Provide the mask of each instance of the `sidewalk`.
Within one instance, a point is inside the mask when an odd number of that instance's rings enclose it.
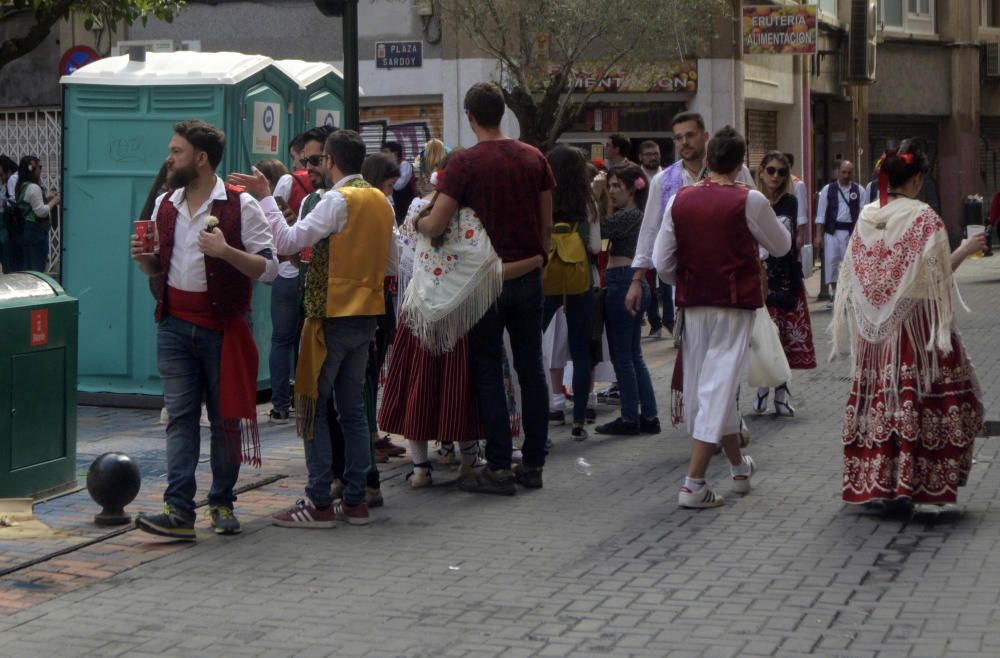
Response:
[[[265,469],[259,474],[244,470],[241,486],[274,474],[289,476],[241,495],[238,505],[245,533],[232,539],[201,532],[197,545],[164,544],[134,532],[0,578],[0,655],[315,656],[858,656],[1000,656],[1000,519],[992,516],[1000,482],[997,440],[981,439],[969,485],[959,495],[960,514],[923,514],[900,520],[870,515],[840,503],[840,419],[849,384],[846,359],[827,364],[825,329],[831,315],[816,304],[812,322],[822,365],[815,371],[796,372],[791,386],[798,414],[794,419],[747,416],[754,439],[749,451],[761,466],[752,493],[717,510],[687,511],[676,508],[676,493],[686,466],[690,442],[670,425],[657,437],[569,439],[569,427],[554,427],[544,489],[504,498],[464,494],[447,481],[451,473],[437,469],[433,489],[412,490],[403,482],[407,462],[397,459],[383,473],[386,508],[374,510],[372,526],[313,531],[271,527],[267,515],[303,495],[301,448],[290,426],[265,429]],[[963,296],[974,312],[958,318],[982,385],[989,420],[1000,417],[1000,363],[993,333],[1000,317],[1000,257],[965,263],[959,274]],[[112,446],[137,455],[147,475],[134,511],[155,507],[162,487],[162,429],[151,412],[81,410],[81,465]],[[673,348],[664,340],[644,343],[666,421]],[[42,519],[60,529],[59,513],[77,517],[74,534],[94,534],[78,520],[97,511],[83,493],[70,512],[58,501],[35,508]],[[726,464],[716,459],[708,474],[725,494]],[[18,559],[0,534],[0,569]],[[576,469],[579,456],[591,463],[592,476]],[[598,423],[611,419],[616,410],[601,406]],[[80,571],[96,571],[67,578],[66,560]],[[744,392],[743,409],[750,409],[751,392]]]

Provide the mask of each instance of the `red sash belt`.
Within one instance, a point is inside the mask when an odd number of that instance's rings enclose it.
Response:
[[[256,467],[261,466],[259,434],[257,424],[256,401],[256,384],[258,369],[258,353],[249,324],[244,313],[225,321],[220,319],[213,313],[213,306],[208,292],[188,292],[168,286],[166,292],[166,308],[169,315],[206,329],[223,332],[220,372],[220,413],[226,440],[227,451],[241,462],[247,462]]]

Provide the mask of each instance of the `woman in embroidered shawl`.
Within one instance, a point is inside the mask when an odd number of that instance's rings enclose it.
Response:
[[[879,171],[880,189],[879,202],[866,205],[860,216],[841,269],[833,323],[835,349],[845,350],[849,341],[852,357],[852,386],[845,410],[842,438],[844,450],[843,501],[853,504],[880,501],[940,504],[953,503],[970,470],[974,438],[981,428],[984,414],[977,382],[954,322],[952,271],[971,253],[984,247],[983,236],[967,239],[952,253],[941,218],[925,203],[915,200],[929,165],[919,141],[906,141],[896,150],[883,155]]]
[[[791,369],[812,369],[817,366],[807,299],[798,252],[794,247],[786,255],[779,258],[768,255],[765,262],[767,270],[767,309],[778,328],[780,340]],[[770,151],[763,157],[758,173],[758,188],[768,199],[779,220],[791,235],[792,245],[796,244],[798,204],[793,192],[790,161],[782,151]],[[794,416],[795,411],[791,403],[791,395],[786,382],[775,388],[774,409],[777,416]],[[770,388],[757,388],[753,411],[760,415],[767,411]]]
[[[402,435],[408,440],[414,468],[407,477],[412,488],[430,487],[432,481],[428,450],[428,441],[440,440],[444,444],[459,443],[462,474],[466,475],[474,468],[479,452],[480,425],[477,406],[470,380],[467,333],[499,297],[504,279],[518,277],[542,266],[542,256],[504,264],[495,253],[480,220],[470,208],[462,208],[452,220],[440,244],[417,232],[418,222],[428,214],[433,203],[433,195],[414,200],[400,229],[400,276],[407,281],[400,310],[400,319],[389,360],[389,368],[377,423],[383,431]],[[433,185],[445,174],[446,161],[430,179]]]

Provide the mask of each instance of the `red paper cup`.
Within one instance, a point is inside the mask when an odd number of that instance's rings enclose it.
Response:
[[[154,237],[153,232],[155,229],[154,223],[150,220],[138,220],[134,222],[135,232],[143,247],[143,253],[153,253],[154,249]]]

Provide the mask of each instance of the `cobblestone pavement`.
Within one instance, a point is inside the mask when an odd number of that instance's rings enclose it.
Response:
[[[848,389],[846,361],[824,362],[816,371],[795,374],[792,387],[798,412],[797,418],[748,417],[754,439],[750,451],[761,467],[752,493],[717,510],[687,511],[676,508],[676,494],[690,447],[681,432],[671,428],[657,437],[569,439],[568,428],[556,428],[543,491],[520,490],[513,498],[484,497],[457,491],[448,470],[435,471],[436,487],[416,491],[406,487],[402,460],[385,471],[386,508],[375,510],[372,526],[307,531],[272,528],[266,514],[302,495],[303,470],[290,429],[270,431],[267,459],[288,477],[242,496],[238,505],[246,528],[240,537],[220,538],[203,531],[196,546],[165,546],[132,532],[121,536],[141,547],[143,558],[118,569],[105,559],[107,574],[90,575],[87,583],[0,616],[0,655],[339,656],[865,656],[1000,656],[1000,522],[992,517],[999,484],[997,439],[981,439],[970,483],[960,493],[958,509],[886,519],[840,503],[839,417]],[[963,295],[974,313],[959,320],[984,390],[988,419],[1000,416],[1000,366],[995,343],[1000,257],[967,263],[960,274]],[[664,411],[673,352],[667,340],[646,344]],[[0,595],[31,590],[36,575],[49,562],[0,578]],[[823,353],[829,312],[815,311],[814,326]],[[708,475],[725,491],[726,465],[717,459]],[[591,463],[590,475],[575,467],[579,456]],[[604,406],[599,421],[612,418],[613,410]]]

